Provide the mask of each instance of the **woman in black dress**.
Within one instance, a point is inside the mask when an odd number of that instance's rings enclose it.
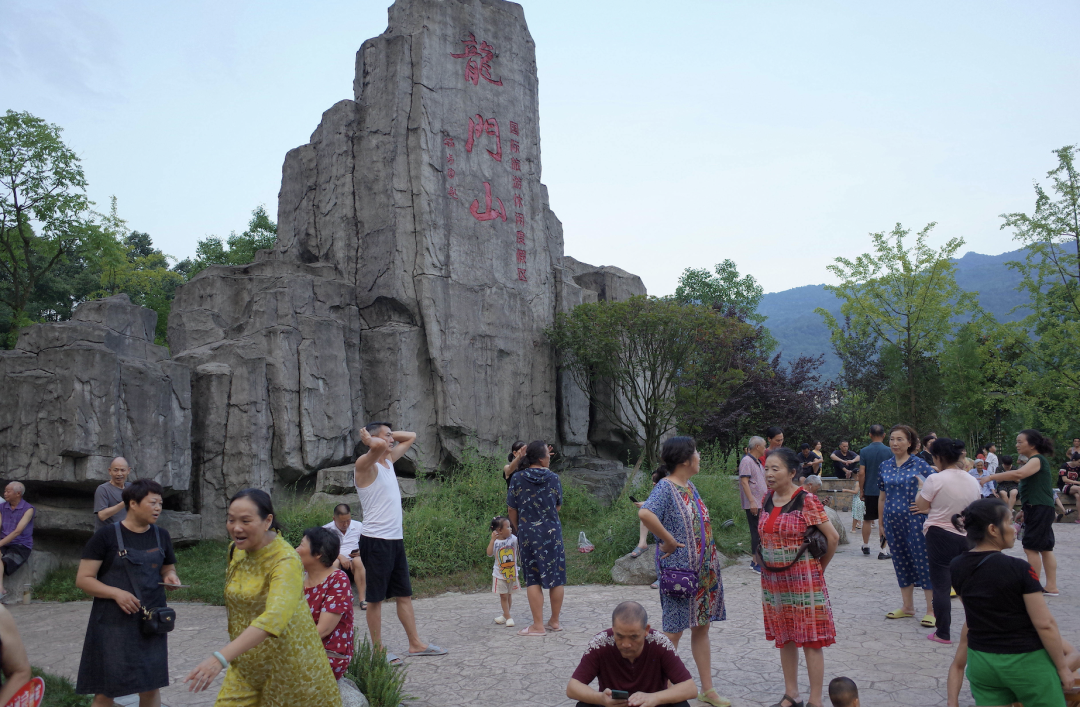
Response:
[[[155,526],[162,509],[162,487],[154,481],[140,478],[121,494],[128,513],[124,520],[99,529],[84,548],[75,585],[95,598],[85,637],[76,690],[80,694],[94,694],[93,707],[111,707],[114,697],[139,694],[141,707],[160,707],[160,687],[169,685],[167,658],[167,636],[163,634],[144,635],[140,629],[141,607],[153,608],[166,606],[165,585],[181,585],[175,570],[175,558],[169,533]]]

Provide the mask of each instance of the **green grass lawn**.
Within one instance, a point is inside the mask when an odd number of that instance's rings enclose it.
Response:
[[[439,485],[425,488],[419,497],[405,501],[404,514],[405,543],[417,598],[451,591],[468,592],[490,589],[492,560],[485,554],[491,518],[506,513],[502,462],[467,452],[460,466]],[[604,507],[582,488],[564,483],[564,503],[561,514],[567,558],[568,584],[610,584],[613,562],[633,549],[638,539],[637,509],[628,500],[631,493],[641,500],[648,496],[649,484],[627,490],[609,507]],[[730,559],[749,551],[749,534],[728,458],[702,450],[701,472],[693,480],[710,511],[717,545]],[[171,592],[170,599],[222,605],[227,546],[223,541],[205,541],[177,550],[177,571],[182,581],[193,588]],[[304,529],[329,522],[332,508],[308,507],[299,502],[289,502],[276,509],[285,528],[284,537],[294,546],[299,543]],[[50,574],[35,590],[35,599],[50,601],[75,601],[89,598],[75,587],[75,565],[65,565]],[[581,530],[596,547],[591,553],[578,553],[577,542]],[[721,527],[726,519],[735,519],[732,527]]]

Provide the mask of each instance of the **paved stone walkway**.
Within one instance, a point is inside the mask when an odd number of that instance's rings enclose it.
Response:
[[[451,651],[445,657],[408,659],[407,689],[417,707],[441,707],[496,704],[568,705],[564,687],[591,636],[610,625],[610,612],[617,602],[630,598],[642,602],[657,625],[661,614],[657,594],[646,587],[578,586],[566,588],[564,631],[541,638],[523,638],[491,621],[499,611],[497,598],[488,593],[437,597],[414,602],[422,636]],[[858,683],[863,705],[946,705],[946,676],[955,649],[930,642],[916,620],[886,621],[884,613],[901,606],[891,562],[863,556],[855,540],[841,547],[826,576],[837,624],[838,643],[825,651],[826,679],[845,674]],[[723,571],[729,619],[712,628],[713,672],[719,691],[739,707],[773,705],[784,691],[778,652],[763,636],[759,579],[744,562]],[[14,614],[34,665],[73,678],[77,671],[89,602],[9,606]],[[170,638],[170,664],[174,684],[163,690],[163,702],[171,707],[210,707],[216,690],[194,696],[180,682],[193,666],[226,641],[224,608],[199,605],[178,605],[178,626]],[[1065,636],[1080,641],[1080,526],[1056,524],[1062,596],[1048,600]],[[406,650],[404,635],[389,605],[384,617],[384,637],[392,651]],[[520,627],[526,624],[528,613],[523,591],[516,597],[514,613]],[[687,636],[679,650],[691,672],[697,677]],[[962,607],[954,600],[955,638],[962,622]],[[969,692],[965,689],[960,703],[973,705]],[[807,698],[805,668],[799,681]],[[359,627],[364,628],[363,613],[358,612]]]

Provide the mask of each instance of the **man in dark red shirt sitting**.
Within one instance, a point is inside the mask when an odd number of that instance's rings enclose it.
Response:
[[[604,705],[610,707],[689,707],[688,700],[698,695],[694,680],[677,654],[673,645],[664,634],[650,629],[646,611],[638,602],[628,601],[617,606],[612,615],[612,628],[597,634],[590,643],[568,685],[566,693],[569,698],[578,701],[578,707],[585,705]],[[617,699],[612,696],[613,691],[627,692],[627,697]],[[589,686],[593,679],[598,679],[599,691]]]

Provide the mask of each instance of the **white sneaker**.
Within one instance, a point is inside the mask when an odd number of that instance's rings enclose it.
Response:
[[[506,620],[504,616],[500,614],[500,615],[496,616],[494,620],[496,624],[501,625],[505,624]]]
[[[510,618],[505,620],[505,624],[507,627],[511,627],[511,628],[515,626],[515,622],[514,622],[513,618]]]

